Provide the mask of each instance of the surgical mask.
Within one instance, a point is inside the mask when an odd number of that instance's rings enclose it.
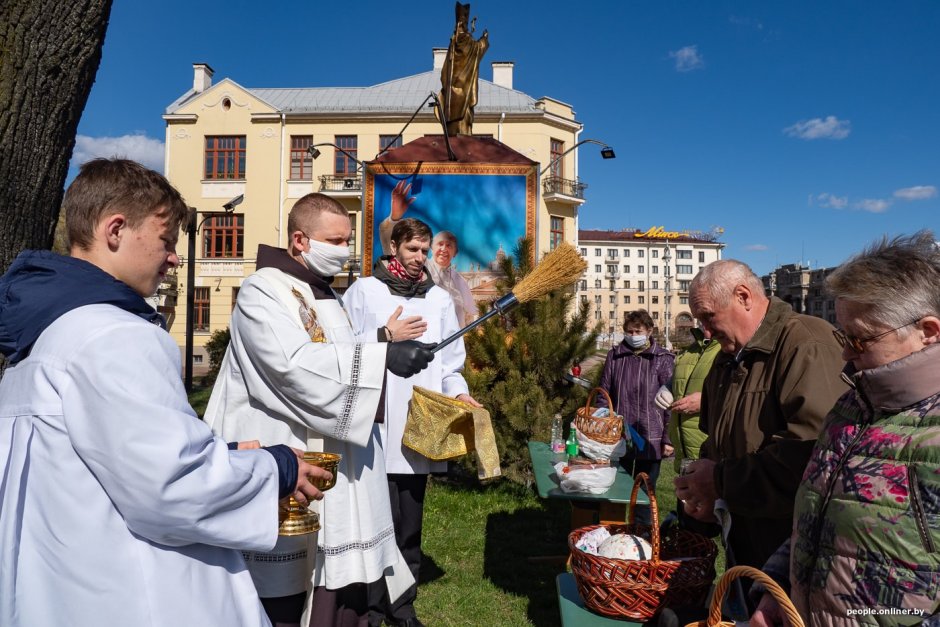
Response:
[[[640,348],[646,345],[648,340],[648,335],[630,335],[626,337],[626,341],[629,346],[635,349]]]
[[[301,253],[308,268],[313,272],[324,277],[332,277],[339,273],[348,261],[350,255],[348,246],[340,246],[309,239],[310,251]]]

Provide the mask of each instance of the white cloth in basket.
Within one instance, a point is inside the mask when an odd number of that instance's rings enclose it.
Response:
[[[616,534],[601,543],[598,548],[598,556],[616,559],[633,560],[648,560],[652,558],[652,548],[649,542],[645,539],[639,536],[627,534]]]

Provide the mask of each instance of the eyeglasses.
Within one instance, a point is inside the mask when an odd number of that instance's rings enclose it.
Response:
[[[844,348],[848,344],[852,350],[859,354],[863,354],[866,350],[866,344],[875,342],[891,333],[899,330],[905,327],[915,324],[921,320],[919,318],[915,320],[900,326],[866,338],[859,338],[848,335],[841,329],[834,329],[833,334],[840,346]]]

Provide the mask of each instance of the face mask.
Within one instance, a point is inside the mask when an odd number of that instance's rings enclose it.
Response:
[[[626,341],[629,346],[635,349],[640,348],[646,345],[647,341],[647,335],[630,335],[626,337]]]
[[[301,253],[308,268],[313,272],[324,277],[333,277],[341,271],[349,259],[349,246],[338,246],[309,239],[310,251]]]

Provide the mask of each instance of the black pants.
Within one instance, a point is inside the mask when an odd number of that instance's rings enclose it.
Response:
[[[421,559],[421,538],[423,518],[423,506],[427,483],[427,474],[388,474],[388,481],[391,510],[397,545],[415,580],[415,584],[393,603],[390,603],[386,584],[384,578],[369,585],[369,624],[375,626],[381,625],[383,619],[393,624],[416,617],[414,603],[417,596],[417,588]]]
[[[620,465],[635,479],[638,474],[642,472],[647,474],[649,478],[649,485],[651,489],[655,490],[660,472],[661,460],[655,459],[636,459],[636,449],[632,448],[625,456],[620,459]],[[648,505],[637,505],[635,509],[635,522],[638,524],[647,525],[651,525],[651,513]]]

